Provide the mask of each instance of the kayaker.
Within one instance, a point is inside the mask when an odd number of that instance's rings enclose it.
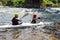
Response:
[[[35,14],[33,14],[33,17],[31,23],[36,23],[37,19],[37,15]]]
[[[18,14],[15,14],[15,15],[12,20],[12,25],[18,25],[19,24],[19,20],[20,22],[23,21],[18,19]]]

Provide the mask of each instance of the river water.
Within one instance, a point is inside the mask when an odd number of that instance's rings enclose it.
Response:
[[[51,12],[40,11],[40,9],[36,9],[32,8],[28,9],[29,8],[0,8],[0,25],[5,25],[12,24],[11,21],[12,17],[13,18],[15,13],[18,13],[19,15],[19,19],[22,19],[24,21],[22,22],[29,23],[30,23],[31,18],[32,20],[32,15],[33,13],[37,13],[38,17],[41,17],[40,21],[45,22],[56,22],[54,21],[59,22],[60,20],[60,12],[55,12],[56,10],[51,9],[53,10],[48,10]],[[56,37],[55,36],[53,33],[55,32],[53,30],[51,34],[51,31],[46,30],[39,26],[35,28],[31,28],[21,29],[2,29],[5,30],[9,30],[7,31],[2,31],[4,32],[0,31],[0,40],[60,40],[60,39],[59,39]],[[25,13],[26,15],[26,13],[30,14],[26,16],[27,17],[22,18]],[[49,32],[44,32],[47,31]],[[60,34],[60,31],[59,32]]]
[[[11,20],[14,16],[15,13],[18,13],[19,15],[19,19],[22,19],[24,23],[25,22],[29,22],[31,21],[28,21],[32,19],[32,15],[30,14],[37,13],[38,16],[42,18],[41,21],[49,21],[47,22],[52,21],[60,21],[60,12],[58,13],[53,13],[53,12],[54,11],[56,10],[50,10],[53,11],[50,13],[48,13],[40,11],[40,9],[36,9],[32,8],[28,9],[29,8],[0,8],[0,25],[2,25],[11,24]],[[31,15],[29,15],[23,18],[20,18],[25,14],[27,13]],[[46,18],[48,19],[45,19]]]

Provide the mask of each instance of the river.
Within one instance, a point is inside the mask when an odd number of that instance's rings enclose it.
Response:
[[[30,8],[30,9],[29,8],[9,8],[8,6],[7,8],[0,8],[0,25],[8,25],[8,24],[13,24],[11,23],[11,20],[14,16],[15,13],[18,13],[19,14],[19,19],[22,19],[24,23],[30,23],[30,21],[32,19],[32,15],[33,13],[37,13],[38,17],[41,17],[40,21],[42,21],[42,22],[59,22],[60,21],[60,12],[57,13],[57,12],[54,12],[55,10],[52,9],[52,10],[49,10],[50,12],[40,11],[40,9],[34,9],[34,8]],[[57,34],[55,34],[55,32],[57,33],[55,30],[53,30],[52,31],[48,29],[48,30],[45,30],[45,29],[41,28],[41,26],[38,26],[39,27],[33,28],[33,27],[32,28],[25,28],[25,29],[2,29],[2,30],[6,30],[6,31],[3,31],[3,32],[0,30],[0,40],[60,40],[60,39],[59,39],[60,38],[59,36],[60,36],[59,32],[60,33],[60,31],[58,31],[58,37],[56,37]],[[26,16],[26,17],[22,18],[24,14],[28,13],[29,15]],[[59,29],[60,30],[60,29]],[[55,35],[54,35],[55,34]],[[59,37],[59,38],[58,38]]]
[[[44,21],[49,21],[47,22],[52,21],[60,21],[60,12],[58,13],[53,13],[54,10],[53,9],[51,13],[47,13],[43,11],[43,12],[39,10],[41,9],[36,9],[32,8],[28,9],[30,8],[0,8],[0,25],[12,24],[11,23],[11,19],[13,18],[15,13],[18,13],[19,15],[19,19],[22,19],[24,23],[25,22],[29,22],[28,23],[31,21],[28,21],[32,19],[32,15],[33,13],[37,13],[39,18],[40,17],[43,18],[39,20]],[[20,18],[25,14],[27,13],[31,15],[29,15],[24,18]],[[48,19],[45,19],[46,18]]]

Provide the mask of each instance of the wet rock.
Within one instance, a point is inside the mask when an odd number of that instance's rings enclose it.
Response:
[[[16,31],[17,32],[13,32],[13,34],[12,34],[14,39],[18,38],[20,34],[20,33]]]
[[[0,35],[0,40],[6,40],[6,36],[4,35]]]
[[[50,40],[58,40],[58,39],[54,37],[50,37]]]
[[[46,34],[51,34],[51,32],[43,32]]]

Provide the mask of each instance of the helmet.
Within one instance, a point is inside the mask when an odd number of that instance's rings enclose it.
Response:
[[[36,17],[38,15],[34,14],[33,13],[33,17]]]
[[[18,14],[16,12],[15,17],[18,17]]]

